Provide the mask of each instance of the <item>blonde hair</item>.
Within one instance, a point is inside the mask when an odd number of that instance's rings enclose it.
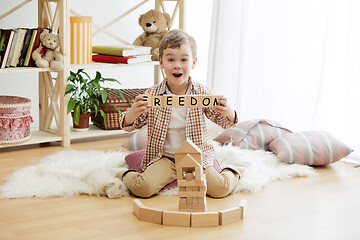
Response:
[[[163,38],[160,43],[159,48],[159,55],[161,59],[163,56],[164,50],[168,48],[179,48],[184,44],[189,44],[191,48],[192,54],[193,59],[195,59],[197,55],[197,46],[195,41],[193,37],[188,34],[184,31],[179,29],[174,29],[167,33]]]

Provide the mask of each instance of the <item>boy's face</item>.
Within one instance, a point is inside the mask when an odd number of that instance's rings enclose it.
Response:
[[[197,59],[193,59],[192,52],[191,48],[189,44],[182,44],[180,48],[167,48],[164,50],[162,59],[159,58],[160,65],[164,70],[170,84],[174,86],[180,86],[185,83],[187,83],[188,78],[190,75],[191,71],[195,66]]]

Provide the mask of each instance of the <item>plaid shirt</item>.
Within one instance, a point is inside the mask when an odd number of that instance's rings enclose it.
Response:
[[[148,112],[141,115],[137,118],[131,126],[123,127],[121,128],[125,131],[132,131],[140,128],[146,124],[148,125],[148,143],[141,165],[141,169],[145,170],[148,166],[162,157],[164,152],[164,145],[172,111],[172,107],[166,107],[164,108],[150,108]],[[223,128],[227,128],[234,127],[237,122],[237,118],[235,113],[235,123],[231,123],[229,119],[223,115],[217,112],[212,108],[188,108],[187,111],[185,135],[202,150],[203,166],[206,168],[213,165],[215,157],[215,152],[208,134],[204,114],[209,119]],[[203,85],[195,82],[190,79],[190,88],[189,95],[211,95],[211,91]],[[148,94],[157,96],[166,94],[166,84],[167,78],[159,84],[148,89],[144,94]],[[123,126],[123,123],[127,110],[120,115],[120,126]]]

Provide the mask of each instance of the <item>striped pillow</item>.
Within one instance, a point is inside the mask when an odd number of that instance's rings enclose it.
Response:
[[[287,134],[271,142],[269,146],[271,151],[273,151],[281,161],[288,163],[295,163],[309,165],[325,165],[336,162],[351,153],[353,150],[343,143],[330,135],[331,134],[321,131],[309,131],[307,132],[302,132]]]
[[[285,134],[291,133],[291,131],[283,127],[276,122],[270,120],[260,119],[253,119],[255,120],[246,121],[238,123],[236,127],[224,130],[218,135],[213,139],[222,144],[227,144],[232,143],[233,146],[237,146],[243,149],[251,149],[255,150],[259,149],[268,150],[269,148],[269,143],[275,139]]]
[[[143,127],[137,132],[130,137],[127,141],[122,144],[123,147],[131,151],[136,151],[141,150],[146,148],[148,140],[147,135],[147,127],[146,125]]]

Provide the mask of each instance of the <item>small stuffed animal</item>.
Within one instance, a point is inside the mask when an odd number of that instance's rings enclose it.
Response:
[[[52,34],[44,31],[40,35],[40,41],[41,43],[39,47],[33,52],[32,57],[38,67],[43,68],[50,67],[51,72],[52,71],[59,71],[63,69],[63,56],[59,50],[60,40],[58,35]]]
[[[157,10],[151,10],[139,16],[139,25],[143,28],[144,32],[136,38],[133,44],[139,46],[146,46],[151,47],[152,60],[157,61],[159,57],[159,48],[160,42],[164,36],[168,33],[167,28],[170,27],[170,15],[166,13],[163,13]]]

